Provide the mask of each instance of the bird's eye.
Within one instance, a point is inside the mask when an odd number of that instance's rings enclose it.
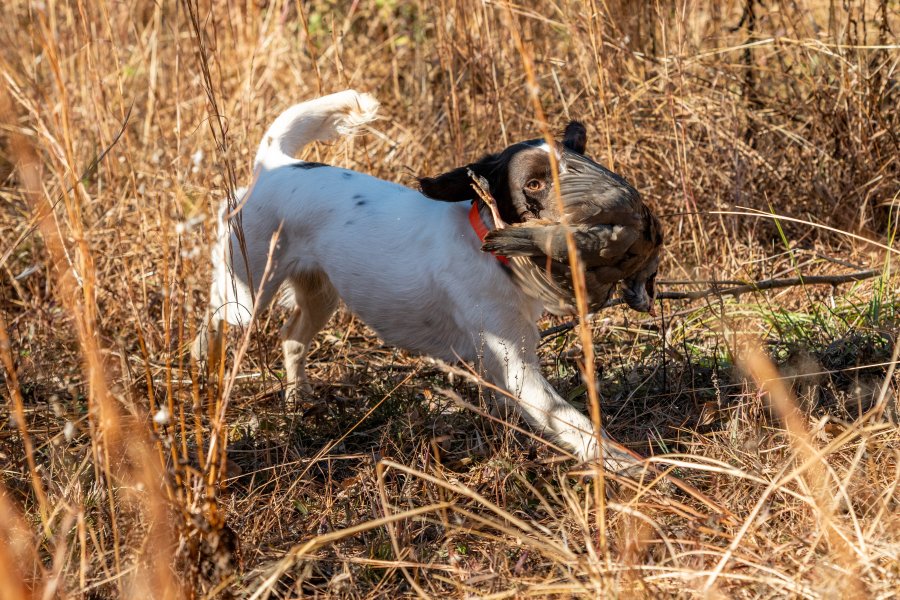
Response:
[[[525,186],[527,190],[534,192],[540,191],[544,188],[545,184],[542,180],[536,179],[532,179],[527,182]]]

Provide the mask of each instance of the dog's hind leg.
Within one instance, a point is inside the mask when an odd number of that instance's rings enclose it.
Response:
[[[191,356],[198,363],[203,363],[213,373],[217,373],[224,351],[224,343],[225,325],[229,308],[229,300],[222,297],[219,282],[214,280],[210,293],[209,303],[204,317],[200,324],[196,335],[190,347]]]
[[[197,362],[206,362],[211,365],[218,365],[221,359],[224,341],[223,320],[216,318],[212,315],[205,318],[198,331],[196,336],[191,345],[190,351],[193,359]]]
[[[325,325],[337,307],[338,299],[336,291],[323,273],[311,273],[297,277],[292,280],[296,305],[281,331],[283,342],[285,377],[288,394],[299,392],[310,393],[311,389],[306,376],[305,367],[306,356],[310,343],[315,336]]]
[[[219,240],[212,252],[213,274],[207,311],[191,347],[191,353],[196,362],[204,362],[212,369],[212,373],[218,372],[225,346],[224,329],[225,323],[243,328],[247,327],[254,318],[254,312],[260,312],[271,304],[288,273],[286,269],[277,266],[267,273],[266,266],[268,257],[262,250],[266,247],[258,245],[248,249],[247,261],[237,248],[236,243],[232,242],[234,248],[233,257],[225,254],[226,241]],[[258,296],[254,297],[248,272],[261,274],[268,273],[263,283],[256,288]],[[252,268],[248,268],[248,263],[252,263]]]

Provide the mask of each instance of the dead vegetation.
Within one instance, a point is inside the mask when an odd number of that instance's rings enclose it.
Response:
[[[42,597],[523,597],[527,596],[889,598],[900,588],[900,431],[894,366],[897,356],[896,206],[900,192],[900,13],[889,0],[505,3],[469,0],[329,2],[37,2],[10,0],[3,7],[0,97],[0,337],[4,399],[0,415],[0,597]],[[219,200],[246,180],[261,130],[284,108],[301,99],[351,86],[377,95],[386,117],[364,138],[309,150],[309,156],[405,183],[542,131],[531,88],[552,130],[577,117],[588,125],[588,153],[631,181],[666,224],[668,241],[661,275],[667,292],[735,288],[754,281],[878,270],[871,280],[668,301],[655,321],[616,307],[590,320],[603,419],[610,434],[704,494],[708,503],[648,474],[640,483],[578,476],[560,452],[546,446],[513,417],[489,412],[485,391],[431,363],[385,346],[355,318],[341,311],[329,324],[309,359],[316,398],[293,404],[281,396],[276,313],[247,336],[233,332],[221,385],[208,384],[183,351],[200,322],[212,214]],[[589,403],[578,365],[585,350],[575,333],[564,331],[544,339],[542,359],[553,384],[575,403]],[[596,487],[612,487],[608,502]]]

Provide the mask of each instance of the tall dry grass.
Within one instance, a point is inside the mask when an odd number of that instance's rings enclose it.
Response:
[[[900,13],[889,0],[479,2],[474,0],[313,2],[9,2],[3,5],[0,98],[0,232],[0,349],[4,395],[0,433],[0,597],[82,597],[525,596],[889,598],[900,586],[900,437],[894,368],[897,358],[896,206],[900,189]],[[350,86],[376,94],[386,116],[366,137],[308,150],[310,156],[407,183],[520,139],[559,130],[570,117],[586,121],[591,155],[630,179],[667,224],[666,290],[701,289],[763,279],[879,269],[875,280],[832,288],[815,285],[665,304],[656,322],[614,308],[586,322],[581,332],[547,336],[541,357],[556,389],[602,418],[607,429],[658,467],[640,479],[582,478],[514,418],[486,411],[483,387],[381,344],[350,314],[338,313],[310,357],[316,400],[288,404],[280,393],[280,357],[273,342],[279,315],[261,315],[256,329],[231,335],[233,351],[214,373],[199,373],[183,351],[199,325],[208,275],[206,264],[214,206],[248,178],[259,134],[282,109],[299,100]],[[691,497],[662,476],[675,476],[703,493]]]

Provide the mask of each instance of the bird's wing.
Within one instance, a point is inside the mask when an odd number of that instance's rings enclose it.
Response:
[[[642,202],[639,193],[624,179],[586,157],[572,153],[566,153],[566,173],[560,182],[560,189],[566,222],[577,225],[594,225],[603,224],[639,227],[642,219]]]
[[[512,226],[490,232],[483,243],[482,249],[506,256],[527,256],[536,258],[547,257],[555,261],[569,263],[566,238],[567,233],[571,233],[580,257],[586,268],[611,265],[620,260],[629,250],[639,237],[639,232],[636,228],[617,225],[597,225],[592,227],[563,225],[536,225],[529,224]]]
[[[538,266],[532,258],[521,256],[511,256],[510,261],[510,266],[519,287],[532,297],[540,300],[546,310],[552,314],[561,315],[570,315],[575,313],[575,309],[572,303],[571,278],[563,275],[563,271],[568,274],[568,269],[563,265],[555,261],[551,262],[548,269],[548,265]]]

